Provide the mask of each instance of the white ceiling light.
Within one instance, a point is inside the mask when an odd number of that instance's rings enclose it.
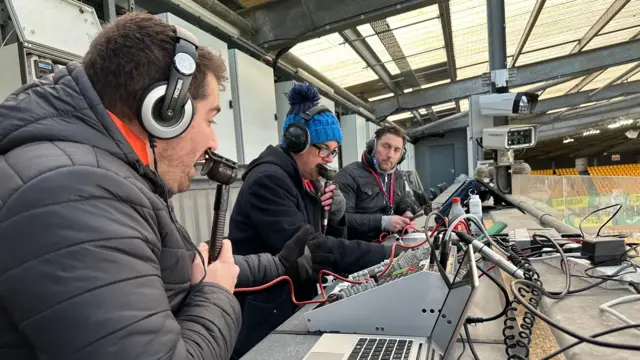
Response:
[[[608,125],[607,127],[611,129],[614,129],[619,127],[631,125],[634,121],[635,120],[629,119],[622,119],[624,120],[619,120],[613,123]]]
[[[595,135],[600,133],[600,130],[594,129],[590,129],[588,130],[583,132],[583,136],[586,136]]]
[[[563,141],[564,144],[569,143],[574,141],[574,139],[572,138],[565,138]]]

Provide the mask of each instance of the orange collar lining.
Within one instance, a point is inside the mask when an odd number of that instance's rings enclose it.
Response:
[[[149,159],[146,142],[144,141],[137,135],[125,124],[114,114],[107,110],[107,111],[111,118],[139,158],[145,166],[149,165]]]

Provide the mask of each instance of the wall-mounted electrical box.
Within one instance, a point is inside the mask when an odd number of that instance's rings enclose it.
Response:
[[[229,50],[230,75],[233,100],[233,110],[235,125],[235,130],[239,164],[247,164],[258,156],[269,145],[279,144],[273,69],[265,64],[236,49]]]
[[[47,75],[71,61],[80,60],[87,50],[92,40],[102,29],[94,9],[91,7],[72,0],[60,0],[56,1],[46,0],[0,0],[0,6],[8,12],[9,20],[3,27],[4,38],[0,42],[6,44],[0,48],[0,83],[0,101],[23,85]]]

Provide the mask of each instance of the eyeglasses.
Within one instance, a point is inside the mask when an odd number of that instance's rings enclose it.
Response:
[[[318,151],[318,155],[322,158],[328,158],[330,154],[334,159],[339,154],[339,150],[336,146],[336,148],[332,150],[316,145],[311,145],[314,146]]]

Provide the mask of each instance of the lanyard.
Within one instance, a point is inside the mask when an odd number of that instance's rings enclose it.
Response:
[[[395,177],[395,171],[392,175],[391,180],[390,190],[390,194],[388,194],[379,177],[370,167],[369,169],[370,171],[375,178],[379,186],[383,193],[385,200],[385,205],[387,206],[388,210],[392,210],[393,206],[394,197]]]
[[[309,191],[313,193],[315,193],[313,186],[309,180],[303,180],[304,185],[307,191]]]

